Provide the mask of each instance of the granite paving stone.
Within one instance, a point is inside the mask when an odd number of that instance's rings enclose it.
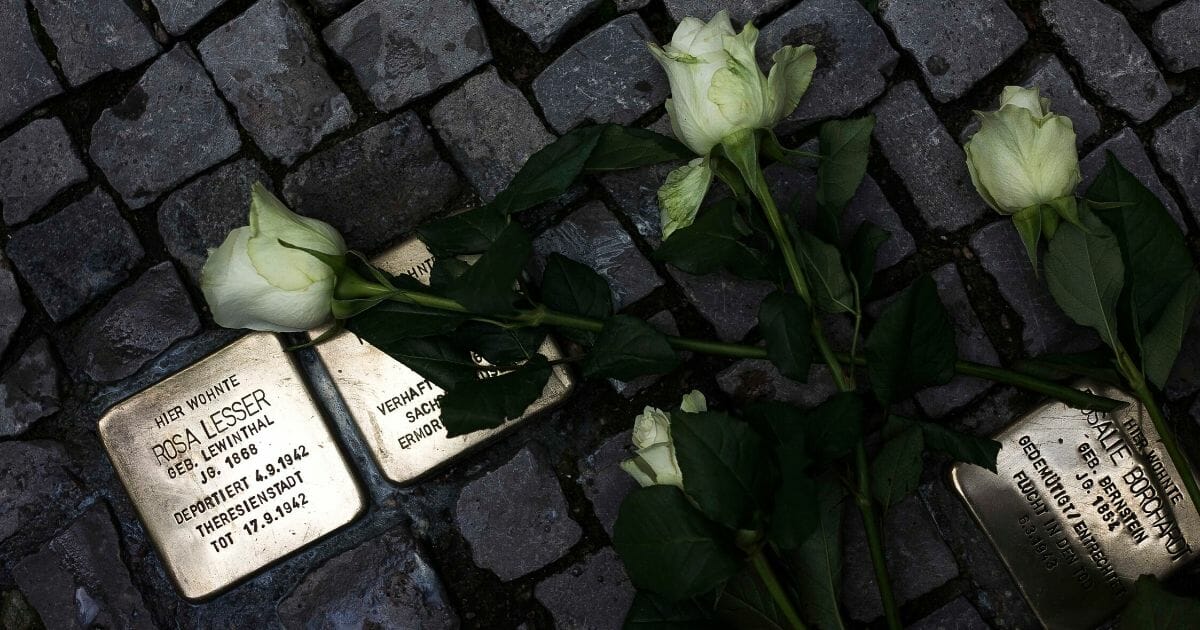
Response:
[[[1071,119],[1076,135],[1076,143],[1079,148],[1100,130],[1101,124],[1095,109],[1079,92],[1069,73],[1056,56],[1049,54],[1043,54],[1036,59],[1020,84],[1027,88],[1037,87],[1041,96],[1050,99],[1050,107],[1055,113],[1067,116]],[[980,127],[978,119],[973,117],[959,137],[964,144]]]
[[[540,51],[545,52],[559,40],[565,32],[585,18],[601,4],[602,0],[560,0],[556,2],[546,2],[539,0],[488,0],[491,5],[504,19],[518,28],[529,37]]]
[[[72,185],[85,181],[88,175],[66,130],[59,118],[48,118],[33,121],[0,143],[0,204],[5,222],[11,225],[25,221],[61,191]]]
[[[17,437],[37,421],[58,411],[60,390],[60,375],[58,367],[50,351],[46,338],[40,336],[0,379],[0,437]]]
[[[650,0],[614,0],[614,4],[619,12],[625,12],[632,11],[643,8],[649,4]]]
[[[934,98],[940,102],[949,102],[961,96],[981,79],[994,70],[1022,46],[1028,37],[1020,21],[1002,0],[978,0],[971,2],[952,0],[882,0],[879,4],[879,14],[898,42],[915,60]]]
[[[639,486],[631,475],[620,468],[620,462],[632,457],[631,431],[627,430],[608,438],[593,452],[578,462],[580,473],[578,481],[585,495],[592,504],[594,513],[607,533],[611,537],[621,504],[628,493]]]
[[[16,231],[7,245],[7,254],[18,272],[29,284],[39,301],[53,320],[60,323],[93,299],[125,280],[130,270],[145,254],[131,227],[119,213],[112,199],[104,191],[97,189],[42,222],[28,225]]]
[[[810,371],[807,384],[803,384],[785,377],[767,360],[746,359],[738,361],[716,375],[720,390],[741,405],[767,400],[778,400],[794,404],[804,408],[813,408],[835,394],[837,390],[827,367],[819,364],[814,364]]]
[[[134,373],[144,364],[166,349],[173,343],[198,331],[201,326],[198,317],[172,263],[164,262],[149,269],[132,285],[118,292],[100,311],[88,318],[70,344],[63,347],[64,353],[72,356],[71,363],[95,381],[102,382],[118,380]]]
[[[455,510],[455,523],[470,545],[475,564],[492,571],[504,581],[510,581],[561,558],[581,537],[582,531],[578,524],[570,518],[567,504],[556,477],[541,455],[526,447],[506,463],[482,477],[467,484],[460,493]]]
[[[1155,131],[1153,138],[1153,148],[1159,162],[1175,181],[1194,217],[1200,220],[1200,174],[1196,167],[1200,154],[1200,105],[1177,115]],[[1171,198],[1157,178],[1153,177],[1149,186],[1178,218],[1179,213]],[[1135,172],[1144,183],[1148,180],[1143,177],[1153,175],[1152,167],[1147,170],[1139,163]],[[1138,154],[1147,163],[1144,150]]]
[[[1052,29],[1061,39],[1067,52],[1080,66],[1086,83],[1110,105],[1126,113],[1136,122],[1146,122],[1171,99],[1171,92],[1145,46],[1136,36],[1124,15],[1114,8],[1095,0],[1049,0],[1041,6],[1042,14]]]
[[[672,19],[678,22],[689,16],[705,20],[709,20],[718,12],[722,10],[728,11],[732,22],[738,30],[745,23],[784,7],[788,4],[787,0],[665,0],[665,5]]]
[[[635,231],[656,249],[661,243],[661,214],[657,193],[670,171],[679,166],[684,162],[670,162],[663,164],[640,168],[615,171],[601,175],[598,179],[601,185],[610,195],[616,208],[633,224]]]
[[[995,434],[1018,416],[1034,398],[1029,394],[1011,387],[1002,386],[986,396],[977,404],[964,411],[954,415],[952,420],[957,427],[978,436],[989,436]]]
[[[494,67],[488,66],[483,72],[467,80],[456,90],[441,100],[431,111],[432,123],[456,162],[484,201],[489,201],[505,188],[531,155],[556,139],[545,127],[521,92],[501,78]]]
[[[999,356],[983,328],[968,298],[965,287],[954,263],[948,263],[930,273],[937,287],[939,295],[954,328],[959,358],[987,365],[999,365]],[[966,404],[990,387],[991,382],[984,379],[956,376],[948,384],[924,389],[916,394],[916,398],[929,416],[939,418]]]
[[[1164,389],[1167,396],[1173,399],[1180,399],[1200,391],[1200,312],[1193,318],[1184,336],[1182,346]]]
[[[1010,220],[1002,219],[985,226],[971,237],[970,246],[987,272],[996,280],[1001,295],[1021,318],[1024,324],[1022,334],[1024,347],[1031,354],[1036,355],[1051,352],[1070,352],[1086,350],[1096,345],[1098,338],[1092,333],[1073,323],[1059,308],[1041,280],[1034,272],[1025,249]]]
[[[585,121],[629,124],[664,102],[668,95],[668,84],[664,73],[647,48],[646,43],[655,39],[638,14],[627,14],[612,21],[578,41],[542,72],[533,82],[533,90],[547,120],[557,132],[563,133]]]
[[[227,0],[152,0],[157,10],[159,19],[168,32],[176,36],[182,35],[206,17]]]
[[[1179,208],[1173,197],[1160,180],[1142,141],[1132,129],[1123,128],[1111,138],[1098,146],[1080,161],[1080,170],[1083,179],[1078,191],[1084,192],[1089,188],[1106,163],[1109,151],[1113,153],[1125,168],[1159,198],[1180,228],[1186,231],[1186,226]],[[1172,155],[1167,147],[1174,146],[1166,139],[1167,135],[1160,130],[1159,134],[1164,138],[1164,150],[1159,149],[1159,142],[1155,143],[1156,151],[1165,169],[1174,176],[1182,162],[1187,160],[1186,150],[1182,156]],[[1184,131],[1183,142],[1189,142]],[[1176,121],[1186,120],[1180,116]]]
[[[910,81],[894,86],[874,110],[877,115],[875,142],[892,168],[900,177],[913,198],[925,222],[936,230],[953,231],[969,225],[990,211],[974,189],[968,174],[962,149],[949,135],[914,83]]]
[[[797,109],[776,129],[781,133],[788,133],[815,121],[846,116],[874,100],[885,91],[887,79],[896,65],[899,55],[891,46],[885,34],[858,0],[805,0],[763,27],[758,46],[760,60],[765,67],[771,67],[770,57],[782,46],[808,44],[814,46],[818,61],[812,80]]]
[[[326,561],[307,575],[279,606],[280,619],[286,627],[319,630],[345,628],[348,619],[357,627],[454,629],[459,627],[459,619],[447,600],[446,593],[433,567],[408,531],[401,527],[369,540]]]
[[[1200,0],[1186,0],[1165,10],[1156,18],[1151,31],[1151,43],[1162,59],[1166,68],[1172,72],[1183,72],[1200,66]]]
[[[990,626],[980,617],[979,613],[965,598],[960,596],[917,622],[908,628],[908,630],[989,630]]]
[[[290,165],[301,155],[311,150],[326,136],[353,123],[356,118],[348,100],[326,72],[317,40],[298,10],[286,0],[259,0],[244,13],[211,33],[200,43],[198,49],[219,90],[235,107],[240,122],[266,154]]]
[[[156,627],[120,556],[120,542],[108,510],[103,502],[98,502],[39,551],[20,560],[12,569],[14,579],[24,595],[38,612],[47,628],[120,628],[132,630],[152,630]]]
[[[730,342],[740,341],[758,322],[758,308],[764,298],[775,289],[775,285],[766,281],[742,279],[724,271],[702,276],[687,273],[670,266],[668,271],[680,285],[686,297],[713,326],[719,339]]]
[[[232,155],[242,144],[225,104],[218,97],[209,76],[187,45],[181,44],[157,59],[119,104],[103,112],[92,128],[90,155],[125,201],[134,208],[140,208],[192,176]]]
[[[336,20],[322,31],[322,36],[334,52],[352,67],[357,78],[377,108],[386,111],[398,109],[408,103],[466,75],[492,58],[487,38],[474,5],[470,0],[366,0]],[[557,6],[562,3],[554,2],[546,6]]]
[[[271,189],[270,178],[256,162],[250,159],[243,159],[226,165],[200,177],[166,197],[158,210],[158,229],[168,252],[181,263],[193,280],[199,281],[201,268],[207,259],[208,250],[219,246],[231,230],[247,224],[251,185],[257,181]]]
[[[26,312],[15,278],[4,257],[0,255],[0,357],[1,359],[11,339],[23,319]]]
[[[54,43],[58,61],[69,83],[78,86],[110,70],[128,70],[158,54],[160,48],[147,26],[124,0],[32,0],[42,26]]]
[[[80,489],[72,475],[70,457],[59,443],[43,440],[0,442],[0,495],[6,498],[0,502],[0,542],[4,542],[27,525],[62,525],[58,519],[80,499]]]
[[[588,266],[608,280],[612,291],[614,308],[618,310],[646,296],[664,283],[649,262],[638,250],[631,237],[621,226],[614,215],[601,202],[590,202],[570,214],[557,225],[544,232],[534,240],[535,264],[533,276],[536,283],[540,281],[546,258],[550,253],[557,253]]]
[[[29,109],[50,97],[61,93],[62,89],[59,81],[43,54],[30,27],[25,2],[21,0],[1,0],[0,5],[0,41],[5,42],[0,58],[0,85],[5,86],[0,92],[0,127],[7,125]]]
[[[450,165],[440,157],[429,134],[415,114],[407,112],[377,125],[314,155],[300,165],[285,179],[283,192],[292,209],[302,214],[327,221],[340,230],[352,248],[374,250],[409,232],[428,219],[449,211],[464,192],[463,184]]]
[[[588,630],[620,630],[636,592],[626,574],[621,560],[612,548],[605,548],[560,573],[545,579],[536,586],[534,592],[536,599],[548,609],[554,619],[556,628]]]

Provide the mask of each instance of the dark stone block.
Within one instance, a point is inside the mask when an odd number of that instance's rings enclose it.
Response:
[[[665,0],[666,7],[672,19],[678,22],[689,16],[708,21],[718,12],[722,10],[728,11],[735,28],[743,24],[787,5],[787,0]]]
[[[5,86],[0,92],[0,127],[7,125],[29,109],[50,97],[62,93],[60,83],[40,49],[30,27],[26,10],[26,3],[20,0],[4,0],[0,5],[0,41],[5,43],[0,55],[0,85]]]
[[[775,289],[775,285],[769,282],[739,278],[725,271],[701,276],[686,273],[672,267],[668,270],[679,284],[688,299],[713,326],[719,339],[730,342],[740,341],[757,325],[759,307],[764,298]]]
[[[808,408],[815,407],[835,394],[837,390],[827,367],[820,364],[812,365],[806,384],[784,377],[773,364],[766,360],[743,359],[717,374],[717,382],[722,391],[741,405],[766,400],[777,400]]]
[[[47,441],[0,441],[0,495],[6,498],[0,502],[0,543],[27,526],[55,528],[61,524],[60,518],[75,505],[82,495],[70,469],[70,457],[58,443]]]
[[[990,626],[982,620],[978,612],[964,597],[959,597],[909,627],[909,630],[989,630]]]
[[[85,181],[89,175],[59,118],[35,120],[0,143],[0,204],[5,222],[11,225],[25,221],[61,191],[72,185]]]
[[[225,2],[225,0],[152,0],[157,9],[159,18],[167,31],[176,36],[182,35],[211,13],[215,9]]]
[[[1175,72],[1183,72],[1200,66],[1200,0],[1186,0],[1163,11],[1153,23],[1151,42],[1162,58],[1168,70]]]
[[[639,486],[633,477],[619,467],[620,462],[632,457],[631,431],[624,431],[606,440],[592,453],[578,463],[580,474],[578,481],[587,497],[592,504],[594,513],[611,538],[621,504],[627,494]]]
[[[1200,106],[1181,112],[1156,130],[1153,139],[1153,148],[1159,162],[1176,182],[1193,216],[1200,221],[1200,173],[1196,167],[1197,158],[1200,154]],[[1170,195],[1155,175],[1142,147],[1138,142],[1140,161],[1135,157],[1131,160],[1118,154],[1122,160],[1136,162],[1126,166],[1139,176],[1139,180],[1151,188],[1179,220],[1178,212]],[[1181,228],[1186,229],[1180,220]]]
[[[147,27],[124,0],[89,0],[85,1],[33,0],[41,25],[54,42],[58,60],[67,79],[75,87],[111,70],[124,70],[133,68],[157,54],[160,48]]]
[[[605,548],[562,572],[544,580],[535,587],[535,596],[552,614],[557,628],[575,628],[593,630],[620,630],[624,625],[624,620],[636,592],[629,580],[620,559],[612,548]]]
[[[59,405],[60,373],[45,338],[38,338],[0,380],[0,437],[14,437],[22,433],[37,421],[58,411]]]
[[[1079,191],[1086,191],[1107,162],[1108,152],[1112,152],[1126,169],[1158,197],[1180,228],[1186,231],[1186,226],[1180,210],[1173,197],[1160,180],[1141,140],[1132,129],[1125,128],[1095,148],[1079,162],[1083,179]],[[1194,170],[1180,171],[1181,164],[1191,164],[1192,160],[1184,151],[1183,155],[1173,154],[1166,133],[1177,134],[1183,133],[1186,139],[1187,130],[1176,129],[1171,132],[1162,132],[1173,124],[1186,123],[1187,112],[1162,127],[1156,137],[1155,149],[1166,170],[1173,175]],[[1187,195],[1186,179],[1180,182]]]
[[[542,0],[488,0],[502,17],[528,35],[538,49],[544,52],[560,39],[565,32],[584,18],[601,4],[602,0],[559,0],[555,2],[546,2]]]
[[[24,317],[26,311],[22,301],[18,286],[12,273],[8,268],[3,257],[0,255],[0,359]]]
[[[938,293],[953,324],[959,359],[988,365],[999,365],[999,358],[994,347],[983,328],[968,298],[965,288],[954,264],[950,263],[932,271],[931,276],[937,285]],[[955,376],[948,384],[927,388],[917,393],[916,398],[929,416],[939,418],[968,403],[991,386],[990,380],[961,376]]]

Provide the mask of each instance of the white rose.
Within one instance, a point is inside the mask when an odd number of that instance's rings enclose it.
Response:
[[[632,443],[635,450],[635,457],[621,462],[621,468],[631,475],[641,486],[660,485],[669,485],[683,488],[683,475],[678,463],[671,434],[671,418],[668,413],[648,405],[641,414],[636,417],[632,437]],[[707,411],[706,399],[701,392],[694,390],[683,398],[680,410],[685,413],[697,413]]]
[[[344,256],[347,248],[340,234],[328,224],[293,213],[257,181],[252,188],[249,218],[250,225],[233,230],[219,248],[212,250],[201,272],[201,288],[216,322],[223,327],[282,332],[300,332],[318,327],[330,319],[337,274],[334,269],[309,253],[283,246],[279,241],[332,256]]]

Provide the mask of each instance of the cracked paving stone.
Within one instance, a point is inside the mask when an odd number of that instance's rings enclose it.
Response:
[[[234,154],[242,146],[237,130],[204,69],[186,45],[179,45],[157,59],[118,105],[104,111],[92,128],[90,154],[126,202],[134,208],[143,207],[188,178]]]
[[[72,359],[68,362],[97,382],[115,381],[131,375],[175,342],[199,331],[200,322],[180,278],[171,263],[163,262],[149,269],[132,285],[119,291],[103,308],[87,320],[69,345],[60,349]]]
[[[294,590],[278,605],[279,616],[285,627],[318,630],[345,628],[347,619],[353,619],[355,627],[434,628],[458,629],[460,621],[447,600],[443,586],[432,566],[409,532],[403,528],[396,528],[336,556],[309,572]]]
[[[340,230],[352,248],[375,250],[392,240],[413,230],[422,223],[449,210],[462,196],[465,188],[452,167],[440,157],[428,132],[414,112],[406,112],[310,157],[285,178],[283,192],[291,208],[298,213],[326,221]]]
[[[22,321],[26,312],[15,278],[4,257],[0,255],[0,358],[2,358],[10,340]]]
[[[808,408],[815,407],[835,394],[837,390],[827,367],[816,363],[810,370],[807,383],[800,383],[783,376],[773,364],[766,360],[743,359],[717,374],[716,379],[721,390],[740,404],[746,404],[768,400],[777,400]]]
[[[910,630],[989,630],[990,626],[982,620],[978,611],[963,597],[961,596],[921,619],[907,629]]]
[[[814,46],[818,61],[812,80],[798,107],[777,129],[784,135],[815,121],[846,116],[878,98],[887,88],[887,78],[895,67],[899,57],[880,28],[858,0],[807,0],[778,17],[763,28],[758,47],[763,67],[771,66],[770,56],[784,45],[810,44]]]
[[[970,303],[965,287],[954,263],[949,263],[931,272],[931,276],[935,283],[940,297],[953,325],[959,358],[987,365],[999,365],[999,357]],[[924,389],[916,394],[917,400],[928,415],[934,418],[943,417],[966,404],[987,390],[991,384],[989,380],[960,376],[955,376],[948,384]]]
[[[739,31],[742,25],[759,17],[779,9],[788,4],[788,0],[665,0],[665,5],[672,19],[677,23],[690,16],[708,21],[717,13],[722,10],[728,11],[731,20]]]
[[[1086,350],[1095,346],[1098,340],[1095,334],[1075,324],[1062,312],[1042,282],[1034,272],[1025,249],[1010,220],[1002,219],[980,229],[970,238],[970,247],[978,257],[983,267],[996,281],[1001,295],[1020,317],[1024,324],[1022,334],[1024,347],[1030,354],[1037,355],[1049,352],[1074,352]]]
[[[594,513],[607,533],[611,537],[621,504],[627,494],[638,486],[635,480],[618,465],[623,461],[633,457],[633,450],[631,440],[631,431],[627,430],[607,439],[592,453],[578,462],[579,473],[578,482],[585,495],[592,504]]]
[[[1079,92],[1071,76],[1058,58],[1049,53],[1038,57],[1020,85],[1027,88],[1038,87],[1040,96],[1050,99],[1050,107],[1055,113],[1070,117],[1075,131],[1077,147],[1082,147],[1086,141],[1100,131],[1101,124],[1095,109]],[[980,128],[979,120],[973,116],[959,136],[961,144],[965,144]],[[991,102],[998,102],[998,97]]]
[[[1163,59],[1166,68],[1172,72],[1183,72],[1200,66],[1200,0],[1185,0],[1180,3],[1163,11],[1155,21],[1152,28],[1151,43]]]
[[[601,275],[609,282],[612,292],[614,310],[618,310],[644,297],[664,283],[646,258],[639,252],[631,237],[621,226],[614,215],[601,202],[590,202],[570,214],[558,224],[539,235],[533,242],[535,257],[534,281],[540,283],[546,257],[551,253],[558,253],[572,260],[585,264]]]
[[[874,110],[877,115],[875,139],[888,163],[904,182],[926,223],[937,230],[954,231],[969,225],[985,215],[988,209],[973,187],[967,170],[963,151],[947,132],[914,83],[910,81],[894,86]]]
[[[336,20],[322,31],[322,36],[332,50],[349,64],[376,107],[384,111],[396,110],[410,102],[462,77],[491,60],[492,54],[475,6],[468,0],[366,0]]]
[[[317,40],[298,10],[286,0],[260,0],[244,13],[211,33],[199,44],[198,51],[221,93],[233,104],[240,122],[266,154],[289,165],[331,133],[349,126],[356,120],[348,99],[326,72]]]
[[[125,280],[131,270],[142,258],[145,253],[131,227],[119,213],[112,199],[102,190],[98,189],[42,222],[28,225],[16,231],[7,246],[7,254],[18,272],[29,284],[39,301],[54,321],[61,322],[92,300]]]
[[[642,19],[636,14],[627,14],[612,21],[578,41],[541,73],[533,82],[533,90],[548,122],[560,134],[588,120],[600,123],[609,122],[629,124],[664,102],[669,92],[666,76],[647,48],[646,43],[656,40]]]
[[[26,598],[38,612],[47,628],[121,628],[131,630],[152,630],[156,627],[121,557],[120,541],[107,506],[100,500],[39,551],[20,560],[12,569],[12,577]]]
[[[250,159],[244,159],[221,167],[213,172],[202,176],[168,196],[160,206],[158,212],[158,229],[168,252],[183,265],[193,280],[199,282],[201,268],[207,259],[209,249],[219,247],[231,230],[247,224],[250,190],[254,181],[262,182],[268,189],[272,188],[269,177],[257,163]]]
[[[160,21],[172,35],[179,36],[183,34],[202,20],[227,0],[151,0],[157,9]]]
[[[160,47],[147,27],[124,0],[32,0],[42,26],[55,45],[58,61],[69,83],[78,86],[110,70],[128,70],[158,54]]]
[[[1175,181],[1194,217],[1200,220],[1200,173],[1195,166],[1200,155],[1200,105],[1174,117],[1155,131],[1152,145],[1159,162]],[[1152,177],[1150,187],[1169,208],[1174,210],[1173,214],[1179,216],[1171,198],[1157,178]],[[1147,181],[1146,176],[1154,173],[1151,165],[1147,174],[1135,171],[1143,183]],[[1144,161],[1145,155],[1143,150],[1141,154]]]
[[[62,122],[57,117],[33,121],[0,143],[0,204],[5,222],[11,225],[26,220],[41,208],[57,194],[68,187],[87,180],[88,174]]]
[[[556,139],[546,128],[522,93],[501,78],[494,67],[489,66],[485,71],[467,80],[455,91],[441,100],[431,111],[432,123],[455,160],[484,201],[489,201],[505,188],[531,155]]]
[[[562,557],[581,537],[582,531],[578,524],[570,518],[568,505],[552,469],[530,447],[526,447],[505,464],[463,487],[454,510],[456,526],[470,545],[475,565],[493,571],[502,581],[510,581],[549,564]]]
[[[775,285],[767,281],[743,279],[724,271],[701,276],[690,274],[670,266],[668,271],[680,285],[685,295],[707,321],[712,324],[719,339],[728,342],[740,342],[758,323],[758,309],[763,299],[775,289]]]
[[[879,14],[898,42],[915,60],[934,98],[943,103],[958,98],[1017,51],[1025,42],[1028,36],[1020,21],[1002,0],[976,0],[969,2],[954,0],[882,0],[879,5]]]
[[[559,0],[555,2],[546,2],[542,0],[488,0],[494,9],[507,21],[529,36],[539,51],[545,52],[559,40],[565,32],[585,18],[601,4],[603,0]]]
[[[59,407],[60,379],[59,369],[51,353],[46,338],[41,337],[34,342],[0,380],[0,437],[13,437],[21,434],[37,421],[58,411]]]
[[[66,511],[70,510],[81,497],[81,490],[70,469],[71,458],[59,443],[43,440],[31,441],[0,441],[0,495],[6,499],[0,502],[0,542],[4,542],[25,527],[49,526],[57,527]]]
[[[0,127],[7,125],[32,107],[51,97],[61,93],[62,89],[58,79],[43,54],[30,28],[25,2],[18,0],[1,0],[0,5],[0,42],[5,42],[0,54],[0,85],[5,86],[0,92]]]
[[[1179,208],[1174,199],[1160,180],[1141,140],[1132,129],[1123,128],[1115,135],[1098,146],[1080,161],[1081,174],[1083,179],[1079,191],[1086,191],[1106,164],[1108,152],[1112,152],[1126,169],[1128,170],[1162,202],[1180,228],[1186,232],[1186,226]],[[1156,146],[1156,151],[1168,172],[1175,175],[1171,158],[1158,151]]]
[[[616,552],[609,546],[561,572],[542,581],[534,588],[534,595],[550,612],[557,628],[573,628],[593,630],[620,630],[636,593]]]
[[[1063,41],[1066,51],[1082,68],[1084,81],[1111,106],[1125,112],[1136,122],[1146,122],[1171,99],[1171,92],[1145,46],[1134,33],[1125,17],[1119,11],[1096,0],[1049,0],[1041,6],[1042,14],[1051,28]]]

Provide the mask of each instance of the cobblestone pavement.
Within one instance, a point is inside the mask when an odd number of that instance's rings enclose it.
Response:
[[[971,187],[958,142],[973,129],[971,110],[991,108],[1003,84],[1037,85],[1076,123],[1085,176],[1093,177],[1109,150],[1145,179],[1196,239],[1200,205],[1200,0],[881,0],[874,15],[854,0],[147,0],[0,0],[0,596],[0,626],[39,616],[48,627],[333,627],[352,617],[388,627],[618,628],[633,592],[609,543],[618,503],[633,483],[617,469],[634,415],[646,404],[672,405],[683,388],[700,387],[720,406],[769,395],[812,405],[832,392],[819,367],[807,387],[786,381],[767,363],[698,358],[662,379],[586,384],[566,405],[416,485],[400,489],[381,480],[312,352],[299,354],[362,476],[371,506],[353,525],[209,602],[193,604],[178,597],[99,444],[95,422],[104,408],[200,358],[238,335],[215,327],[196,286],[204,252],[243,220],[249,182],[261,179],[299,211],[334,223],[355,246],[374,251],[407,235],[423,220],[493,198],[529,154],[585,121],[616,121],[664,129],[665,78],[642,42],[667,39],[678,18],[724,9],[761,27],[764,53],[784,43],[813,43],[820,61],[813,87],[784,128],[795,145],[812,139],[816,121],[874,111],[879,118],[870,174],[847,213],[847,221],[870,219],[893,230],[873,299],[883,301],[920,272],[930,271],[951,311],[963,354],[987,362],[1091,346],[1097,341],[1061,316],[1033,274],[1013,230],[984,206]],[[660,168],[601,176],[527,216],[539,256],[560,251],[594,266],[611,280],[620,307],[670,330],[754,342],[754,311],[766,287],[725,277],[696,278],[654,262]],[[893,509],[888,520],[889,555],[905,620],[919,628],[1029,628],[1035,621],[996,556],[947,485],[945,461],[931,457],[919,494]],[[924,412],[983,435],[996,430],[1035,400],[1007,388],[964,379],[916,396]],[[858,519],[848,516],[843,601],[849,619],[878,626],[880,612]],[[1176,418],[1200,415],[1200,326],[1197,320],[1167,393]],[[775,172],[774,185],[811,209],[813,173]]]

